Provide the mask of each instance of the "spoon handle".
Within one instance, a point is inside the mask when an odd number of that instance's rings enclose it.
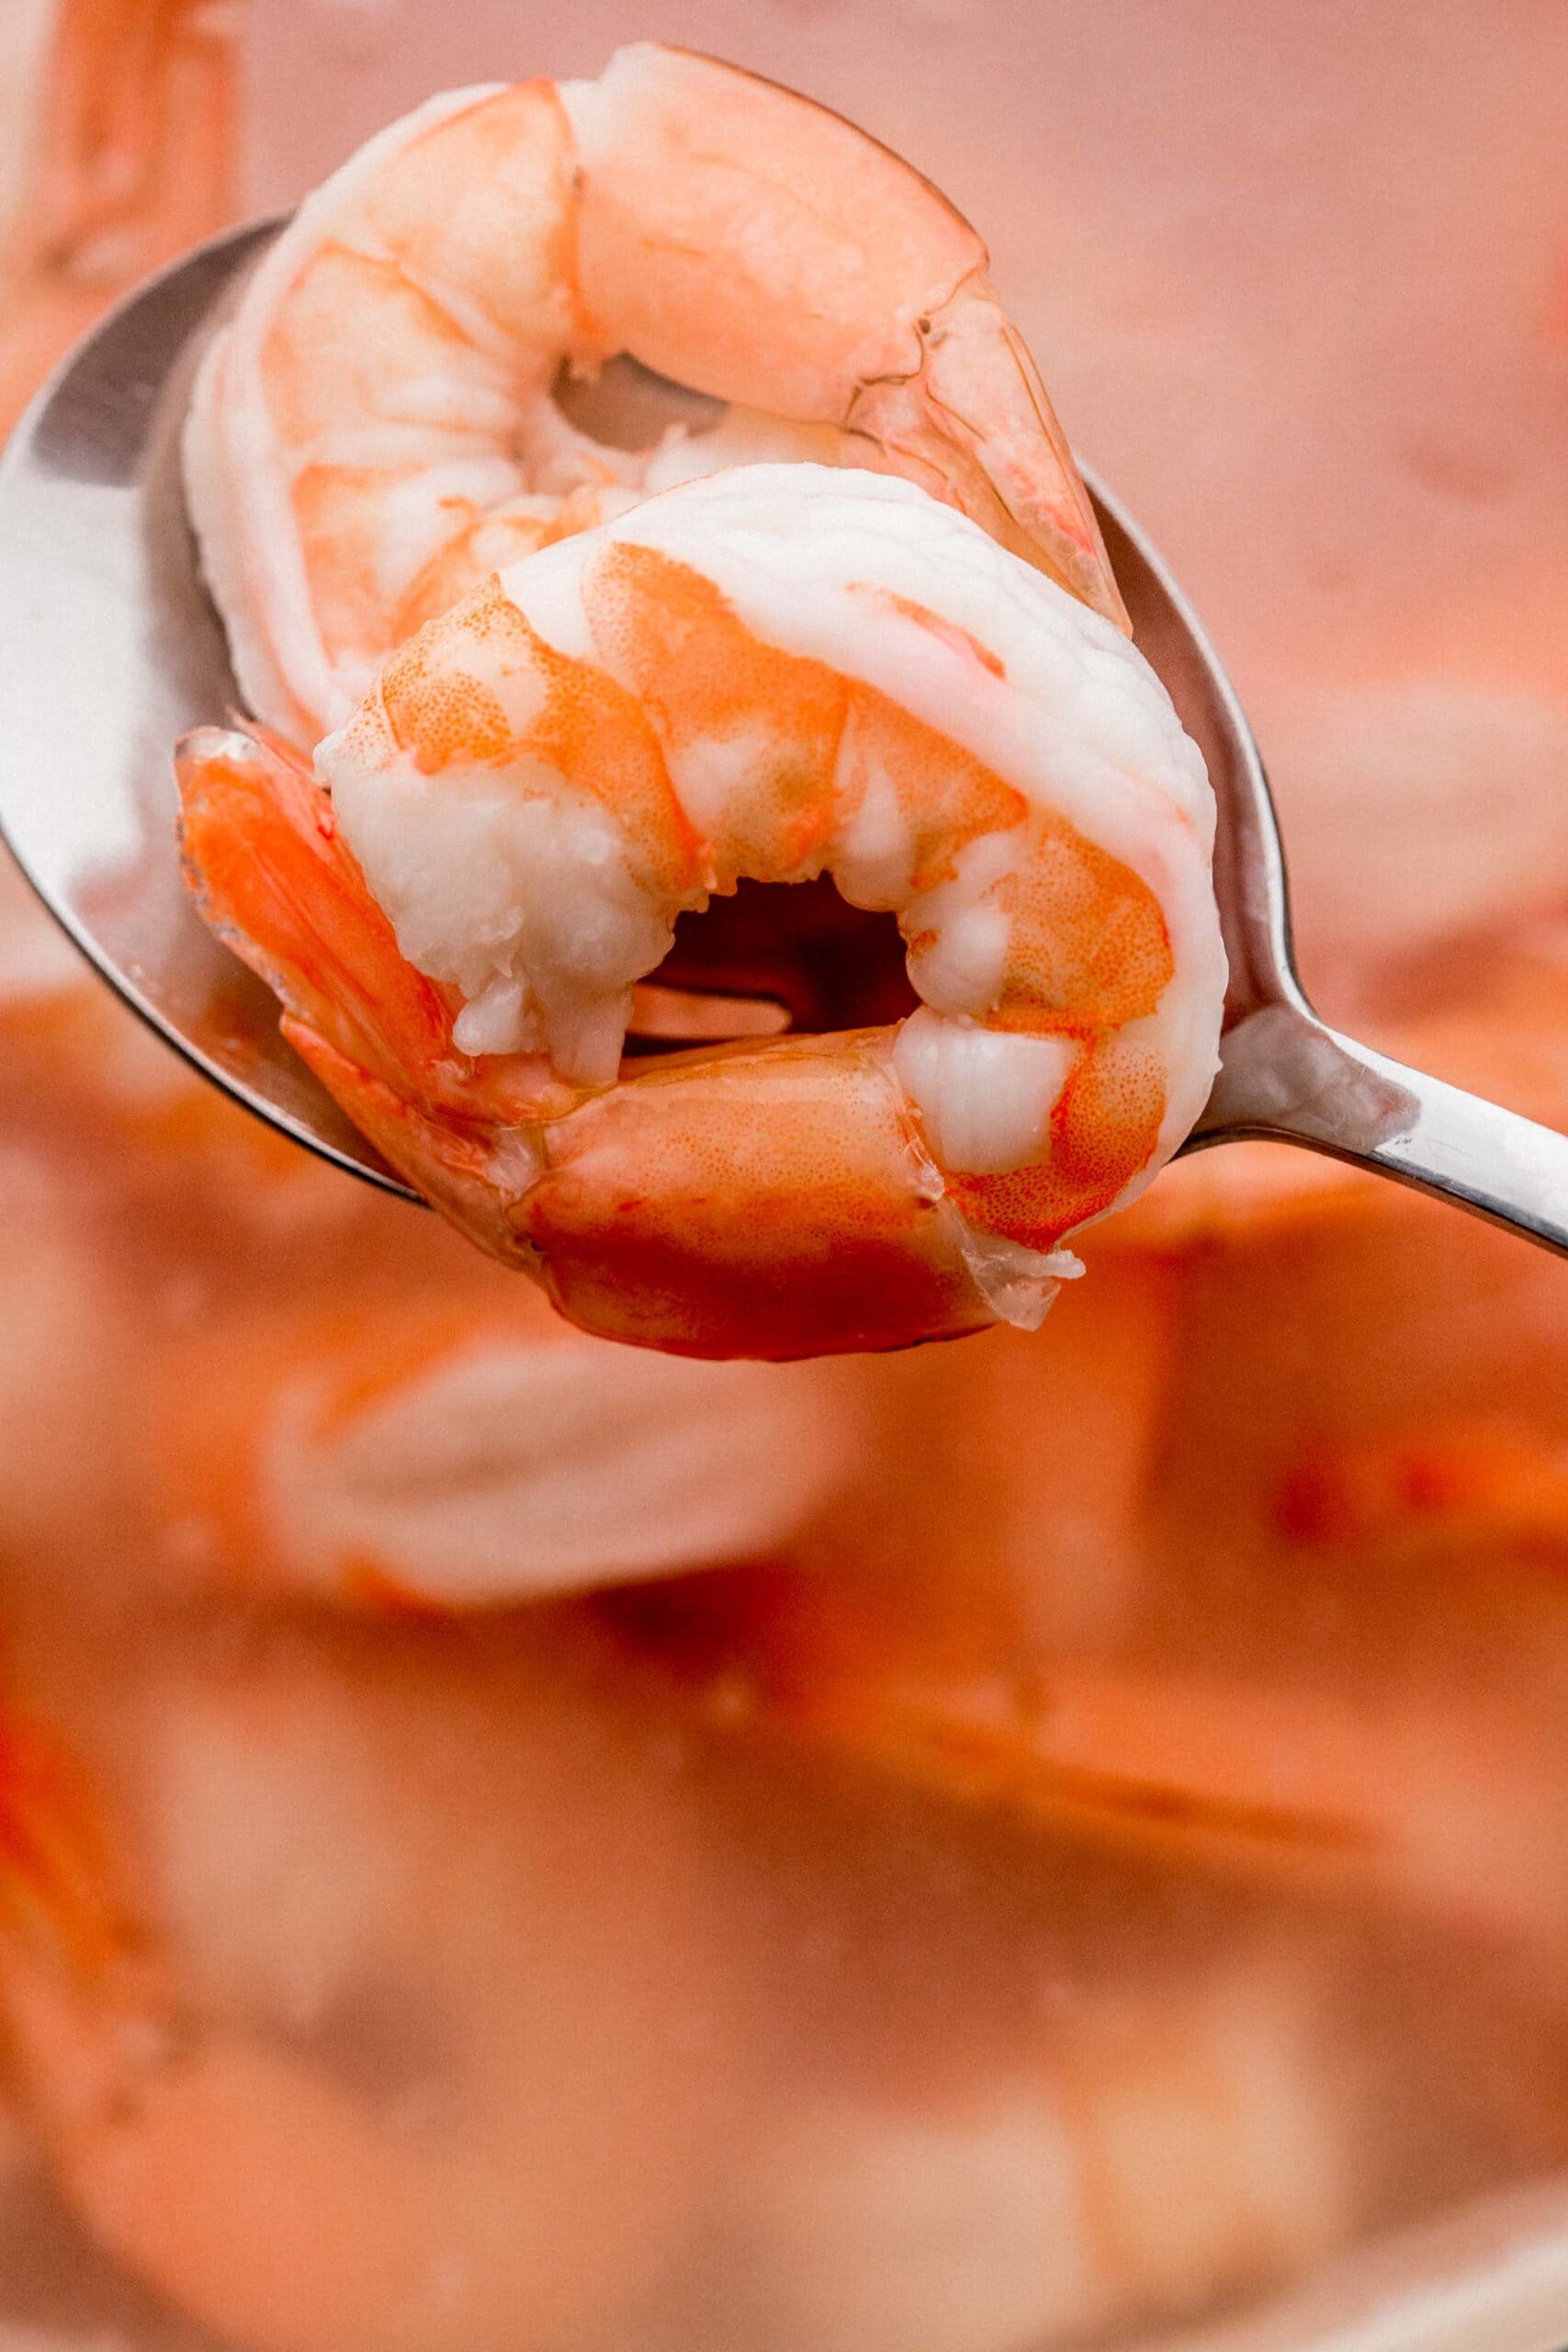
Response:
[[[1221,1069],[1205,1112],[1185,1147],[1191,1149],[1245,1137],[1286,1140],[1361,1165],[1460,1206],[1568,1256],[1568,1137],[1444,1082],[1413,1070],[1327,1028],[1303,1003],[1274,1002],[1254,1012],[1225,1035]]]

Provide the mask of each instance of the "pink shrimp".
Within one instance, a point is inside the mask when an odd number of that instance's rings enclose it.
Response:
[[[146,1444],[158,1512],[187,1560],[255,1589],[291,1589],[373,1611],[434,1615],[781,1553],[852,1485],[866,1434],[867,1407],[857,1364],[712,1365],[620,1348],[569,1329],[535,1292],[497,1280],[480,1297],[450,1280],[434,1295],[377,1282],[371,1297],[352,1285],[315,1310],[214,1312],[203,1337],[179,1331],[149,1386]]]
[[[513,567],[396,654],[357,717],[318,754],[331,799],[274,748],[209,730],[179,756],[186,861],[209,922],[279,989],[289,1037],[383,1152],[485,1248],[535,1271],[569,1317],[607,1335],[692,1353],[779,1356],[896,1344],[1041,1316],[1065,1272],[1064,1238],[1140,1192],[1192,1125],[1215,1066],[1225,969],[1209,872],[1214,808],[1201,763],[1151,670],[1110,625],[909,483],[802,466],[749,468],[684,486]],[[676,1060],[615,1083],[633,984],[661,961],[678,916],[746,878],[793,882],[827,872],[852,903],[897,914],[921,1008],[902,1025]]]
[[[985,245],[927,181],[858,130],[803,97],[716,61],[644,43],[618,51],[598,83],[532,82],[439,96],[373,140],[310,199],[264,262],[209,359],[190,416],[186,475],[207,571],[229,628],[241,683],[258,716],[308,741],[347,718],[385,657],[419,624],[477,586],[491,570],[688,475],[762,455],[818,457],[907,474],[1124,625],[1094,516],[1028,354],[987,280]],[[562,367],[582,375],[620,352],[732,407],[716,430],[637,457],[570,425],[550,394]]]
[[[447,1647],[427,1628],[282,1636],[214,1647],[211,1626],[164,1618],[152,1635],[73,1645],[65,1674],[24,1667],[0,1722],[0,2007],[22,2097],[68,2206],[99,2244],[190,2319],[258,2352],[429,2352],[560,2339],[613,2324],[679,2249],[724,2094],[668,2021],[681,2000],[702,1998],[703,1956],[682,1882],[690,1869],[678,1807],[639,1752],[639,1730],[504,1644]]]
[[[61,0],[44,68],[38,155],[18,219],[0,247],[0,296],[5,326],[0,340],[0,432],[5,430],[44,373],[118,291],[230,218],[233,209],[235,40],[220,12],[194,0]]]

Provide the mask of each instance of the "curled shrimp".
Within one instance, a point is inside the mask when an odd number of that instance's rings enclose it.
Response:
[[[864,134],[811,101],[711,59],[645,43],[618,51],[600,81],[467,90],[437,97],[372,141],[310,199],[261,266],[201,375],[187,434],[187,484],[207,572],[228,625],[242,687],[261,718],[309,741],[345,719],[396,643],[505,562],[672,481],[755,455],[821,456],[908,475],[1125,625],[1096,522],[1031,359],[987,280],[987,253],[976,234],[923,178]],[[561,368],[583,373],[622,352],[735,410],[714,434],[637,458],[570,426],[550,395]]]
[[[747,468],[688,484],[512,566],[396,653],[358,713],[317,754],[331,798],[275,747],[209,729],[179,752],[186,861],[210,922],[284,997],[288,1035],[385,1155],[484,1248],[539,1273],[567,1317],[604,1334],[691,1353],[782,1356],[907,1343],[1003,1320],[1037,1324],[1071,1259],[1064,1237],[1140,1193],[1191,1126],[1215,1069],[1225,968],[1210,876],[1214,806],[1201,762],[1150,668],[1110,625],[911,484],[873,475],[796,465]],[[633,986],[670,948],[676,917],[749,879],[794,882],[827,872],[852,904],[897,915],[920,1008],[902,1024],[674,1060],[616,1082]]]

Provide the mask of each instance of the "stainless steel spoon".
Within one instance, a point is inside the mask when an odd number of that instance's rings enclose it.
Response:
[[[186,898],[174,854],[173,741],[188,727],[220,718],[237,698],[221,630],[203,588],[184,511],[176,449],[193,366],[214,311],[278,222],[235,231],[199,249],[133,294],[65,361],[17,429],[0,468],[0,828],[45,903],[119,994],[212,1080],[295,1139],[390,1191],[408,1193],[280,1040],[273,997],[210,937]],[[1266,779],[1241,708],[1202,632],[1137,526],[1096,487],[1110,551],[1142,646],[1206,757],[1220,807],[1216,882],[1231,968],[1221,1072],[1187,1150],[1248,1136],[1289,1141],[1374,1169],[1568,1254],[1568,1138],[1378,1055],[1331,1031],[1310,1009],[1292,967],[1284,863]],[[777,1025],[754,1007],[708,1001],[708,1034]],[[690,1037],[689,1002],[651,991],[646,1026]]]

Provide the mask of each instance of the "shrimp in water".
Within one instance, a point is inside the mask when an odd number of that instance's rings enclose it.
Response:
[[[907,1343],[1007,1321],[1037,1324],[1071,1259],[1064,1237],[1139,1193],[1191,1127],[1215,1069],[1225,968],[1210,874],[1214,809],[1202,763],[1150,668],[1110,624],[914,485],[872,474],[800,465],[748,467],[687,484],[511,566],[395,654],[357,714],[318,752],[325,792],[275,746],[209,729],[179,752],[186,865],[210,922],[277,988],[289,1037],[378,1148],[483,1247],[539,1274],[568,1317],[606,1335],[695,1354],[781,1356]],[[616,1082],[633,986],[671,947],[675,919],[746,879],[792,883],[827,873],[852,904],[897,915],[920,1007],[902,1024],[670,1060]]]
[[[502,1300],[407,1297],[351,1294],[326,1311],[215,1316],[204,1343],[178,1330],[152,1385],[143,1459],[152,1468],[162,1522],[187,1565],[220,1566],[252,1588],[288,1588],[371,1611],[440,1612],[613,1584],[789,1551],[802,1529],[841,1498],[856,1477],[870,1429],[863,1367],[849,1360],[783,1366],[704,1363],[620,1348],[567,1329],[536,1293],[498,1280]]]
[[[1346,2123],[1322,2082],[1318,1987],[1258,1954],[1192,1988],[1122,1984],[1056,2016],[1033,2064],[935,2083],[923,2100],[801,2089],[780,2114],[771,2112],[755,2179],[739,2167],[735,2199],[750,2275],[779,2318],[770,2342],[832,2352],[993,2351],[1105,2340],[1253,2292],[1320,2259],[1349,2231],[1359,2180]]]
[[[987,280],[987,253],[974,231],[921,176],[863,133],[812,102],[718,62],[647,43],[620,51],[598,83],[532,82],[440,96],[372,141],[310,198],[265,259],[207,360],[186,443],[187,484],[207,572],[227,622],[242,687],[257,715],[309,742],[346,718],[395,645],[505,562],[684,477],[759,456],[817,457],[906,474],[1125,626],[1091,508],[1030,357]],[[632,457],[570,426],[550,393],[562,367],[581,376],[622,353],[732,409],[714,434]]]
[[[55,6],[7,8],[6,19],[48,23],[39,88],[29,89],[25,76],[1,95],[17,105],[0,134],[6,166],[26,155],[26,184],[14,222],[0,221],[0,435],[9,426],[45,373],[119,292],[233,216],[239,28],[204,0],[59,0]]]
[[[233,1644],[218,1621],[169,1619],[100,1643],[64,1636],[57,1616],[42,1644],[71,1662],[28,1670],[0,1709],[0,2007],[22,2097],[67,2204],[98,2244],[188,2317],[253,2352],[507,2352],[517,2346],[626,2339],[626,2314],[679,2251],[728,2104],[701,2031],[681,2027],[726,1998],[724,1973],[691,1923],[692,1832],[650,1748],[668,1754],[669,1726],[578,1686],[566,1658],[428,1629],[276,1631]]]

